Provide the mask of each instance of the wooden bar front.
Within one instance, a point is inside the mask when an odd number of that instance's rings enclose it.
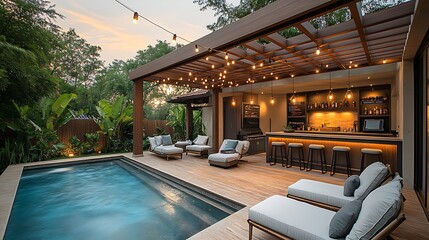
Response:
[[[359,173],[361,161],[361,148],[374,148],[383,150],[382,159],[383,163],[390,164],[393,172],[399,172],[402,176],[402,139],[395,137],[372,136],[353,134],[329,134],[305,132],[294,132],[290,133],[276,132],[268,132],[266,135],[266,160],[268,163],[271,152],[271,142],[285,142],[286,144],[294,142],[304,144],[304,160],[307,161],[308,147],[311,144],[321,144],[325,146],[325,152],[328,166],[330,170],[332,155],[332,148],[335,146],[346,146],[351,148],[350,152],[352,173],[357,174]],[[345,166],[345,161],[344,156],[340,155],[337,162],[337,172],[343,173],[347,172],[340,166]],[[367,165],[377,160],[377,156],[367,156],[365,163]],[[318,159],[313,162],[319,163]],[[320,166],[314,167],[320,169]]]

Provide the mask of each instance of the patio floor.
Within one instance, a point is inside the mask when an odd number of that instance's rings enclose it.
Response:
[[[131,153],[123,155],[159,170],[196,185],[246,205],[246,207],[230,216],[195,235],[190,239],[248,239],[247,213],[249,208],[257,203],[274,194],[287,195],[287,187],[300,179],[304,178],[340,184],[346,179],[346,175],[338,174],[332,177],[327,174],[322,175],[319,171],[306,172],[300,171],[298,167],[288,168],[282,168],[281,165],[271,166],[265,163],[265,154],[261,154],[243,157],[248,162],[240,162],[239,166],[228,169],[208,166],[207,159],[202,159],[198,157],[184,155],[182,159],[169,161],[146,151],[144,157],[133,158]],[[89,159],[109,157],[114,155],[56,160],[10,166],[0,178],[0,225],[0,238],[3,236],[11,206],[23,166],[75,161]],[[417,199],[415,192],[411,189],[404,189],[403,192],[407,200],[405,204],[405,212],[407,220],[393,232],[392,236],[396,239],[426,239],[429,234],[429,224]],[[277,239],[259,230],[254,229],[254,239]]]

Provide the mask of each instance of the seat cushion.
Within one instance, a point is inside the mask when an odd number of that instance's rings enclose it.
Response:
[[[311,149],[325,149],[325,146],[324,145],[316,144],[310,144],[309,147]]]
[[[289,143],[288,146],[291,147],[303,147],[303,144],[301,143]]]
[[[348,203],[344,206],[337,212],[336,212],[329,225],[329,236],[333,238],[343,238],[347,236],[352,228],[358,217],[361,209],[362,204],[362,200],[355,200]]]
[[[188,145],[187,147],[186,145],[186,150],[195,151],[199,151],[199,152],[210,149],[211,147],[212,146],[204,145]]]
[[[162,136],[155,136],[156,144],[158,146],[162,145]]]
[[[333,151],[347,152],[350,151],[350,147],[342,146],[334,146],[333,149]]]
[[[272,142],[272,146],[284,146],[287,144],[284,142]]]
[[[160,145],[162,146],[158,146],[153,150],[156,152],[164,154],[176,154],[183,153],[183,149],[181,148],[176,147],[172,145],[166,146]]]
[[[150,150],[153,151],[158,145],[157,146],[156,141],[154,137],[148,137],[148,138],[150,145]]]
[[[360,186],[360,179],[358,175],[353,175],[349,177],[348,177],[344,184],[344,193],[343,191],[344,196],[346,196],[353,197],[354,195],[355,190]]]
[[[346,204],[354,199],[354,197],[350,197],[344,196],[343,191],[343,186],[305,179],[301,179],[288,187],[288,194],[310,200],[338,207],[342,207]]]
[[[274,195],[252,207],[249,209],[248,218],[253,221],[267,227],[292,239],[333,239],[329,237],[329,224],[335,213],[335,212],[282,196]]]
[[[359,177],[360,179],[360,184],[359,188],[356,189],[354,193],[355,198],[360,199],[362,200],[366,198],[370,192],[376,188],[381,185],[381,184],[385,179],[387,177],[388,171],[387,167],[382,163],[380,162],[375,162],[367,167],[361,174]]]
[[[239,155],[236,153],[230,154],[214,153],[209,155],[208,160],[214,161],[217,162],[231,162],[237,160],[238,160]]]
[[[364,148],[362,148],[361,151],[361,153],[370,154],[374,154],[379,155],[377,154],[382,154],[382,150],[380,149]]]
[[[346,239],[371,239],[383,228],[397,217],[401,209],[402,203],[402,179],[398,176],[390,182],[372,191],[363,202],[361,211],[357,220],[352,229]]]

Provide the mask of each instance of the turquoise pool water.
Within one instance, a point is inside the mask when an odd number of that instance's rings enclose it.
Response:
[[[9,240],[26,239],[185,239],[229,215],[230,211],[212,206],[207,200],[173,187],[156,177],[132,166],[120,160],[41,169],[24,170],[19,186],[5,235],[5,239]]]

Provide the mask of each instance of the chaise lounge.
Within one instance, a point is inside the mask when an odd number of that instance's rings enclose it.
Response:
[[[228,167],[237,166],[238,162],[242,157],[248,150],[250,145],[250,141],[242,141],[227,139],[225,139],[222,144],[220,148],[218,153],[210,154],[208,158],[208,161],[211,166],[217,166],[225,168],[230,168]]]
[[[160,135],[162,136],[148,137],[148,139],[150,143],[150,151],[155,154],[165,157],[166,157],[167,160],[172,157],[178,158],[182,158],[183,149],[174,146],[170,135]]]
[[[403,213],[403,201],[401,193],[402,189],[402,179],[398,175],[390,182],[376,189],[369,194],[365,200],[354,200],[346,204],[337,212],[323,208],[282,196],[275,195],[265,200],[250,208],[248,216],[249,230],[249,239],[252,239],[253,231],[253,227],[257,228],[282,239],[338,239],[338,238],[351,240],[358,239],[382,239],[387,236],[406,219]]]
[[[207,136],[198,135],[198,136],[192,143],[192,145],[187,145],[186,148],[186,155],[188,155],[188,153],[194,153],[198,154],[201,158],[209,156],[208,155],[208,150],[211,149],[211,146],[207,145],[208,143],[209,137]]]
[[[342,207],[353,200],[362,200],[366,198],[370,192],[381,185],[390,175],[390,167],[388,164],[387,166],[380,162],[375,162],[367,167],[361,174],[360,176],[354,175],[348,178],[343,186],[305,179],[302,179],[288,187],[288,197],[326,207],[326,208],[337,209]]]

